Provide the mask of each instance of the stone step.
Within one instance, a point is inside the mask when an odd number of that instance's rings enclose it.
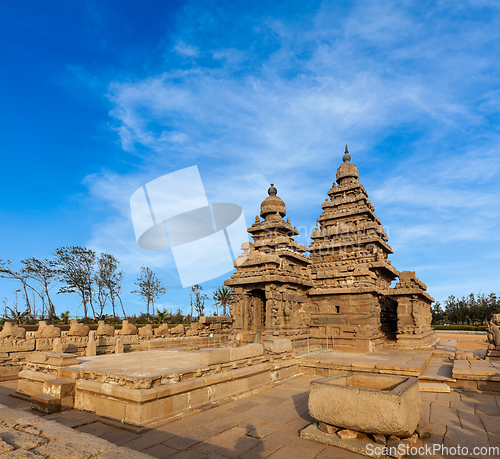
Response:
[[[419,384],[420,392],[424,392],[445,393],[450,393],[451,389],[450,388],[447,384],[443,383],[437,383],[419,382]]]
[[[55,379],[51,380],[45,380],[43,387],[43,394],[50,395],[60,400],[70,396],[73,396],[75,391],[75,382],[73,381],[62,379]]]
[[[40,394],[31,396],[31,409],[39,411],[48,414],[59,412],[62,410],[61,402],[58,398],[50,395],[44,394]]]
[[[457,340],[441,339],[440,344],[436,347],[432,353],[433,357],[449,358],[453,359],[455,356],[456,348],[457,344]]]
[[[440,382],[444,383],[449,381],[450,382],[456,382],[452,375],[453,367],[453,363],[428,363],[424,368],[421,375],[419,377],[420,382]]]

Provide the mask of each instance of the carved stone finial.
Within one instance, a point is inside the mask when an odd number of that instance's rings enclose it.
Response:
[[[350,161],[351,157],[348,150],[347,143],[345,147],[345,152],[343,158],[344,163],[346,163]]]
[[[255,223],[259,223],[260,221],[260,219],[258,215],[256,215],[255,219]]]
[[[270,196],[276,196],[277,194],[277,189],[275,188],[273,183],[271,183],[271,187],[268,190],[269,197]]]

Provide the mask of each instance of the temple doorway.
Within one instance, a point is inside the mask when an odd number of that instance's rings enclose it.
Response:
[[[264,290],[253,290],[251,293],[253,298],[252,307],[253,311],[254,325],[256,330],[264,330],[266,323],[266,298]]]
[[[396,340],[398,320],[397,313],[397,308],[398,304],[396,300],[389,296],[382,296],[380,300],[380,329],[386,339],[391,340]]]

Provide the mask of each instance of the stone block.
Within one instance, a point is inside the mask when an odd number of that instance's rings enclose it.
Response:
[[[150,324],[148,324],[139,328],[138,327],[138,332],[139,336],[144,337],[150,337],[154,335],[152,325]]]
[[[76,357],[76,355],[72,354],[49,354],[45,365],[57,367],[64,367],[74,365],[78,365],[79,363]]]
[[[166,336],[170,334],[169,329],[169,325],[167,324],[163,324],[159,327],[155,329],[154,330],[154,335],[157,336]]]
[[[374,434],[389,435],[410,436],[415,431],[421,415],[421,405],[418,379],[414,377],[365,373],[348,374],[344,373],[311,382],[309,409],[310,415],[319,421],[355,431]]]
[[[52,352],[37,352],[30,354],[26,361],[28,361],[32,363],[38,363],[42,364],[45,363],[48,358],[48,356],[52,354]]]
[[[254,344],[249,344],[245,346],[233,348],[226,348],[230,350],[230,361],[241,360],[256,357],[262,355],[264,351],[264,346],[260,343],[252,343]]]
[[[176,335],[183,334],[184,334],[185,330],[183,323],[178,325],[170,329],[170,334]]]
[[[97,403],[95,403],[95,414],[101,416],[102,416],[121,421],[125,418],[125,411],[128,404],[122,400],[116,400],[104,397],[98,397]]]
[[[120,338],[118,338],[116,342],[115,353],[116,354],[124,353],[124,347],[123,340]]]
[[[290,339],[282,338],[280,339],[272,339],[263,341],[264,349],[269,352],[276,354],[280,354],[286,352],[292,352],[292,343]]]
[[[31,395],[31,409],[39,411],[48,414],[57,413],[55,412],[60,412],[62,407],[59,399],[56,398],[56,397],[44,394]]]
[[[0,381],[12,380],[13,379],[18,379],[19,372],[24,368],[20,365],[8,365],[6,366],[0,366]]]
[[[362,455],[376,458],[380,458],[382,456],[383,446],[382,446],[370,441],[368,437],[361,434],[356,438],[354,438],[343,440],[334,433],[330,434],[321,431],[318,427],[316,423],[314,423],[301,430],[300,435],[301,438],[318,442],[336,447]],[[340,449],[336,455],[336,456],[341,457],[351,457],[341,453]]]
[[[61,341],[61,338],[54,338],[53,343],[53,352],[56,353],[63,353],[63,349]]]
[[[4,339],[0,341],[0,352],[4,353],[21,352],[27,352],[35,350],[35,339]],[[51,350],[51,347],[48,349],[46,350]]]
[[[208,366],[212,365],[216,365],[229,362],[231,354],[230,353],[230,348],[221,348],[217,349],[205,349],[207,350],[202,349],[200,352],[201,359],[201,363]]]
[[[50,380],[45,380],[43,388],[43,393],[57,398],[61,400],[65,397],[69,397],[74,395],[75,389],[75,384],[73,381],[69,381],[57,379]]]

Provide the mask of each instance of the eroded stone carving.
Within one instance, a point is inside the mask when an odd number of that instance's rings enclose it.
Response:
[[[130,324],[128,320],[124,319],[122,323],[122,328],[118,332],[118,334],[123,335],[137,335],[138,333],[137,327],[134,325]]]
[[[489,342],[487,355],[486,358],[489,359],[500,359],[500,314],[493,314],[491,319],[488,325],[487,333],[487,337]]]
[[[67,333],[68,336],[87,336],[89,332],[90,328],[90,327],[80,323],[75,319],[70,320],[70,328],[68,332]]]
[[[158,328],[154,330],[154,334],[160,336],[166,336],[170,334],[169,331],[169,325],[167,324],[163,324],[158,327]]]
[[[35,333],[35,338],[56,338],[61,336],[61,332],[60,328],[56,327],[53,325],[47,325],[46,321],[40,321],[38,325],[38,329]]]
[[[0,338],[25,338],[26,334],[26,329],[17,325],[14,325],[10,322],[5,322],[3,326],[2,330],[0,333]]]
[[[146,337],[153,336],[153,332],[152,325],[150,324],[148,324],[144,326],[139,328],[138,330],[139,336]]]
[[[114,326],[105,324],[106,323],[102,320],[98,322],[98,327],[96,331],[96,336],[113,336],[115,332]]]

